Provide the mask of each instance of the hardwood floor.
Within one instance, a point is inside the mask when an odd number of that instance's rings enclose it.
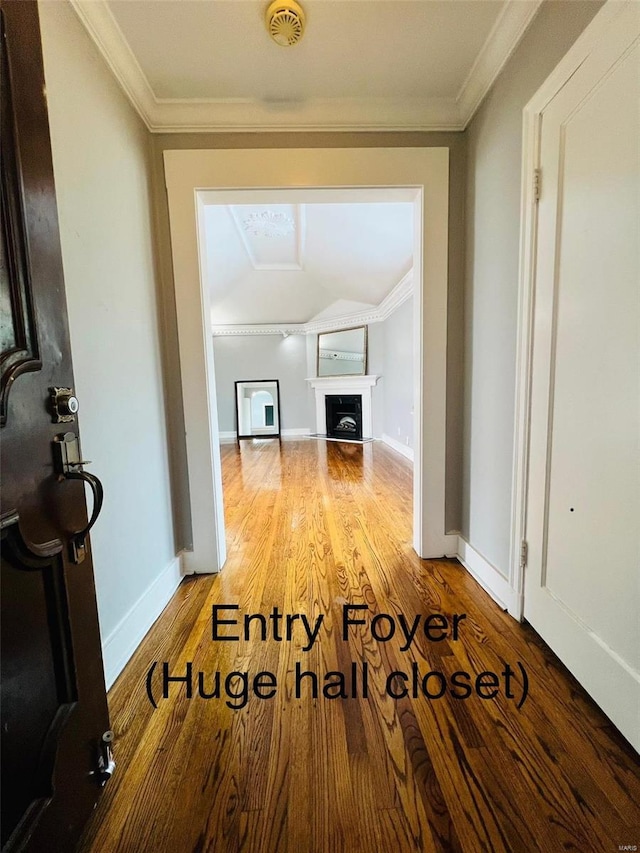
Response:
[[[411,549],[411,474],[408,462],[379,443],[362,446],[304,440],[223,446],[223,468],[229,557],[222,575],[186,579],[109,694],[117,767],[83,839],[81,853],[192,853],[281,853],[404,851],[617,851],[622,844],[640,845],[640,766],[638,758],[531,628],[504,614],[456,561],[420,561]],[[295,698],[296,664],[321,674],[336,670],[350,676],[353,661],[359,676],[368,665],[368,697],[346,698],[311,698],[311,678],[302,679],[302,698]],[[223,681],[233,671],[274,673],[278,686],[272,699],[251,695],[241,710],[230,709]],[[306,614],[310,626],[323,615],[315,642],[310,641],[300,618],[291,623],[291,640],[273,638],[273,619],[266,622],[267,640],[261,640],[258,619],[250,623],[251,638],[243,639],[243,617],[249,614],[271,615],[275,606],[281,614]],[[501,685],[495,698],[456,698],[450,693],[456,670],[474,677],[485,671],[495,672]],[[392,698],[388,692],[402,693],[403,678],[387,678],[396,669],[409,674],[410,689],[413,663],[422,675],[435,670],[426,687],[435,696],[445,682],[448,691],[440,698]],[[184,684],[169,683],[169,698],[161,699],[160,668],[166,660],[171,676],[183,675],[192,661],[194,688],[189,700]],[[239,624],[218,624],[219,635],[240,634],[239,641],[213,640],[212,605],[239,605],[218,615]],[[364,604],[366,625],[353,625],[342,640],[343,607]],[[215,671],[222,673],[222,698],[203,699],[197,692],[199,671],[211,693]],[[146,696],[146,674],[154,660],[155,711]],[[425,634],[424,616],[442,613],[450,619],[446,639],[436,616]],[[529,696],[518,711],[522,679],[517,663],[524,665],[529,682]],[[421,623],[410,643],[401,631],[400,613],[409,629],[417,615]],[[517,673],[508,699],[502,675],[508,663]],[[391,621],[371,618],[383,612],[395,619],[396,635],[382,642]],[[453,638],[452,614],[466,614]],[[479,693],[489,694],[494,681],[484,676]],[[241,695],[238,677],[229,691]]]

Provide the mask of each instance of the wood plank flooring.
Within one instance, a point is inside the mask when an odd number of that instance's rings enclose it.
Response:
[[[456,561],[420,561],[411,548],[411,472],[407,461],[378,443],[363,446],[305,440],[248,442],[222,448],[229,561],[220,575],[186,579],[109,694],[117,767],[81,843],[81,853],[206,853],[370,853],[374,851],[517,851],[617,851],[620,845],[640,845],[640,765],[638,757],[530,627],[519,624],[502,612]],[[500,674],[520,661],[529,677],[529,695],[519,711],[502,686],[495,699],[411,696],[394,699],[388,692],[402,693],[403,677],[388,678],[393,671],[426,673],[439,671],[450,689],[455,672]],[[268,699],[251,696],[240,711],[228,707],[228,697],[205,699],[197,695],[197,673],[203,671],[205,690],[212,691],[214,673],[249,672],[270,671],[277,679],[276,695]],[[310,679],[303,679],[301,698],[294,697],[297,664],[319,673],[369,670],[369,697],[339,698],[311,697]],[[244,614],[271,614],[275,606],[281,614],[305,614],[311,623],[322,614],[324,621],[311,648],[300,619],[292,624],[292,641],[260,638],[256,620],[248,640],[242,636]],[[467,614],[459,624],[459,637],[436,640],[438,620],[431,619],[431,640],[423,632],[425,616]],[[158,669],[167,661],[170,675],[183,675],[191,661],[195,688],[189,700],[184,684],[169,683],[169,698],[161,699]],[[240,609],[219,614],[240,624],[219,626],[220,634],[241,634],[239,641],[212,640],[212,605],[235,604]],[[388,642],[374,639],[372,618],[384,612],[395,619],[396,633]],[[351,626],[346,642],[342,638],[343,606],[366,605],[364,625]],[[422,625],[408,645],[398,626],[401,613],[409,624],[419,615]],[[145,678],[156,660],[156,710],[147,699]],[[435,696],[442,682],[431,675],[427,688]],[[391,623],[383,618],[376,623],[379,638]],[[511,691],[521,697],[520,671]],[[233,680],[230,692],[241,694],[239,678]]]

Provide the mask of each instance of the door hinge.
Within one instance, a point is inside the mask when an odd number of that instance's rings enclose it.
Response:
[[[535,204],[540,200],[541,188],[541,168],[536,168],[533,172],[533,197]]]
[[[528,543],[524,539],[521,543],[520,558],[520,567],[525,568],[527,564],[528,552]]]

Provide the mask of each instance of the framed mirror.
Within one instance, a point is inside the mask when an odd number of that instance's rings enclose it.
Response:
[[[367,366],[367,326],[361,326],[338,331],[318,334],[317,361],[317,376],[365,375]]]
[[[278,380],[252,380],[248,381],[235,381],[237,439],[257,438],[280,438],[280,413],[279,384]]]

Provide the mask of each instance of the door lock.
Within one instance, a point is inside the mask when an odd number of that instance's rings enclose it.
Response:
[[[50,402],[52,418],[52,423],[69,423],[74,421],[79,408],[79,402],[72,389],[67,387],[52,387],[50,390]]]

